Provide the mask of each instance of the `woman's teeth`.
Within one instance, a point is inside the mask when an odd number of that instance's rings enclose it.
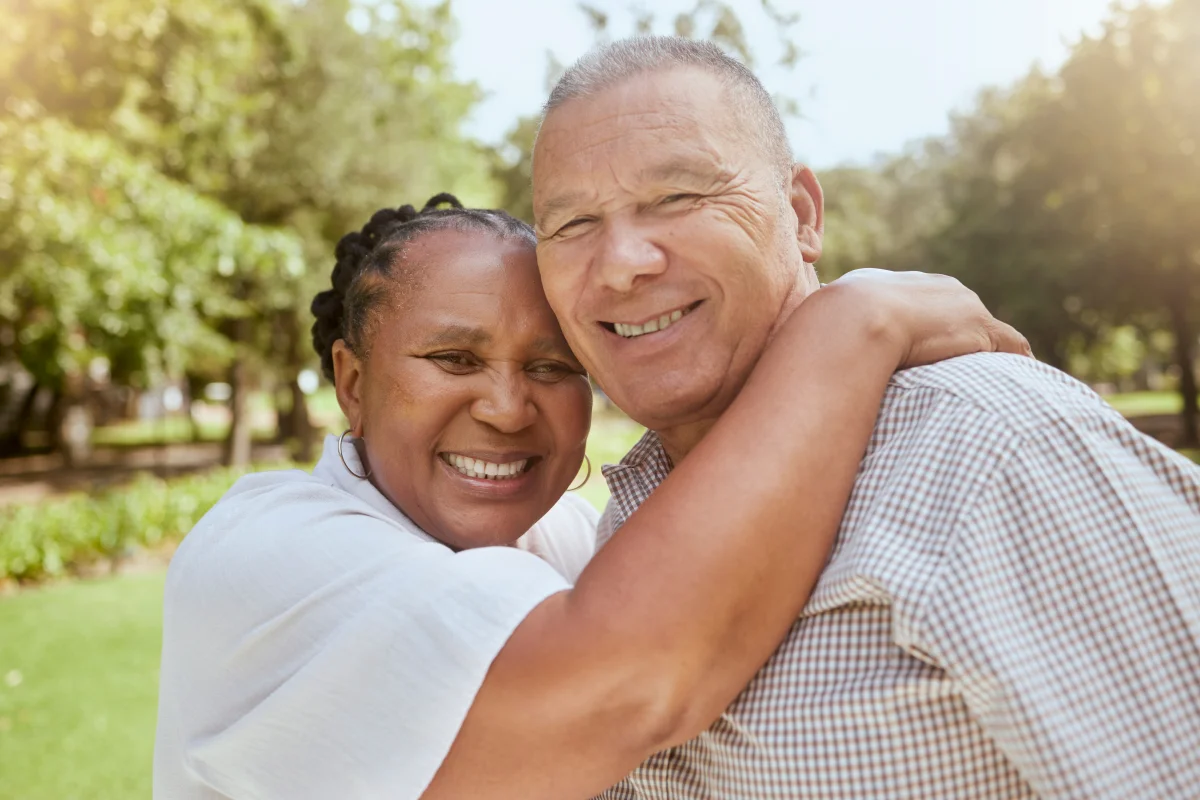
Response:
[[[458,471],[468,477],[498,480],[504,480],[514,478],[522,474],[528,464],[528,459],[502,464],[495,463],[453,454],[443,454],[443,459]]]
[[[691,308],[684,310],[677,310],[669,314],[665,314],[655,320],[651,320],[641,325],[634,324],[618,323],[613,324],[615,332],[625,338],[632,338],[646,334],[664,330],[690,312]]]

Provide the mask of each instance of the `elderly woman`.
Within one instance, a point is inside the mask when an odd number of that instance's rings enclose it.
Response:
[[[992,320],[973,295],[951,280],[929,276],[855,276],[832,283],[804,303],[781,328],[736,403],[650,500],[595,554],[595,514],[583,501],[564,492],[580,469],[590,420],[590,387],[541,292],[531,228],[500,212],[465,209],[441,195],[418,212],[410,206],[382,211],[339,243],[332,287],[314,300],[314,342],[351,428],[329,439],[315,470],[256,474],[241,479],[192,531],[173,560],[167,582],[154,795],[163,798],[579,798],[601,791],[648,755],[697,735],[721,714],[783,638],[804,603],[828,554],[889,375],[917,351],[936,359],[990,347],[1023,352],[1021,336]]]

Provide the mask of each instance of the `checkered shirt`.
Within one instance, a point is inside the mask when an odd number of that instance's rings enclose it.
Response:
[[[1088,388],[1049,367],[1015,356],[982,354],[900,372],[890,383],[829,562],[804,611],[774,655],[725,713],[700,737],[654,756],[601,796],[604,800],[687,800],[695,798],[1200,798],[1200,467],[1137,432]],[[650,431],[620,464],[603,468],[613,496],[600,525],[603,540],[619,527],[668,475],[672,465],[658,437]]]

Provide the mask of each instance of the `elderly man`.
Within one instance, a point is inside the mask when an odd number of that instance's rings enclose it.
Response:
[[[776,653],[732,706],[699,738],[651,758],[604,798],[967,797],[1184,798],[1200,793],[1200,469],[1137,433],[1087,388],[1048,367],[1015,357],[987,353],[899,373],[892,382],[830,561],[814,596]],[[651,430],[620,464],[604,469],[613,494],[601,534],[619,527],[702,437],[735,397],[779,322],[819,287],[813,266],[822,252],[822,190],[810,170],[794,165],[778,113],[755,76],[712,46],[667,37],[619,41],[585,57],[565,74],[551,94],[534,155],[534,201],[543,285],[575,352],[614,402]]]

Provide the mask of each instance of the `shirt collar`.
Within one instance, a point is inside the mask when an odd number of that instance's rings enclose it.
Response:
[[[367,473],[353,444],[355,438],[347,436],[339,454],[339,437],[331,434],[325,438],[322,456],[313,469],[313,476],[324,482],[350,494],[366,503],[374,509],[426,541],[438,541],[422,530],[375,487],[370,480],[356,477]]]
[[[674,467],[658,434],[648,430],[619,463],[602,467],[602,473],[610,490],[614,505],[613,528],[621,526],[664,480]]]

